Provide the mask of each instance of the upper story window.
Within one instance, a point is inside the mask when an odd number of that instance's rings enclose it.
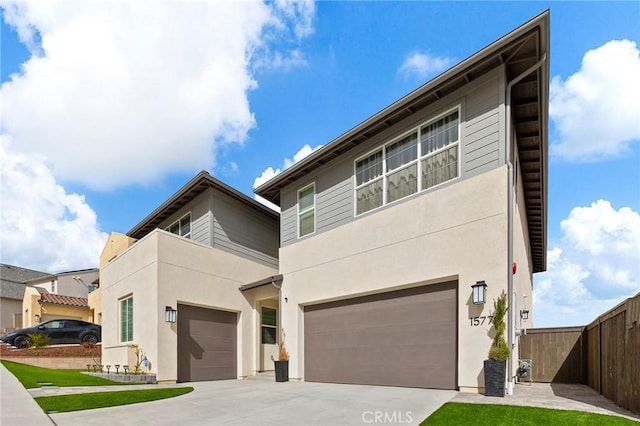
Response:
[[[313,233],[315,230],[315,184],[313,183],[298,191],[298,236],[301,237]]]
[[[190,239],[191,233],[191,223],[190,212],[166,228],[166,230],[177,235]]]
[[[355,179],[356,215],[360,214],[447,181],[458,176],[459,124],[459,114],[458,109],[416,129],[355,161]]]

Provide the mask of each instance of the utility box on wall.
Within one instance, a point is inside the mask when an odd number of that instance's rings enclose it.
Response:
[[[517,374],[518,382],[527,382],[532,383],[532,359],[518,359],[518,365]]]

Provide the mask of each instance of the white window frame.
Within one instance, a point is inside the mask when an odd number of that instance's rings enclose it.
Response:
[[[316,190],[315,181],[300,188],[297,192],[297,197],[296,201],[297,209],[297,214],[296,218],[297,222],[297,238],[303,238],[312,235],[316,232],[317,225],[316,220],[317,220],[316,207]],[[313,212],[313,231],[309,233],[303,235],[302,236],[300,232],[301,216],[309,212]],[[300,194],[311,187],[313,188],[313,203],[311,207],[301,210],[300,205]]]
[[[460,104],[450,108],[434,117],[414,127],[389,141],[377,146],[354,160],[354,171],[353,175],[354,191],[354,217],[364,215],[388,205],[392,204],[411,197],[422,192],[430,191],[442,185],[450,182],[459,179],[461,175],[461,137],[462,109]],[[454,147],[454,145],[457,149],[457,164],[456,177],[432,186],[422,190],[422,161],[429,158]],[[423,128],[432,124],[443,118],[457,112],[458,114],[458,140],[427,154],[422,154],[421,132]],[[387,201],[388,183],[388,175],[392,174],[402,169],[410,167],[417,163],[417,191],[414,193],[390,202]],[[415,159],[392,170],[387,170],[387,147],[394,144],[412,134],[416,132],[417,140],[417,155]],[[383,185],[383,200],[382,205],[362,213],[358,213],[357,208],[357,190],[372,183],[378,179],[382,179]],[[382,151],[382,176],[368,181],[358,185],[357,180],[357,163],[360,161],[369,157],[378,151]]]
[[[176,235],[183,237],[187,239],[191,239],[191,232],[192,228],[191,211],[189,211],[189,212],[185,214],[165,228],[165,230]],[[189,217],[189,232],[188,232],[183,235],[182,232],[181,223],[183,219],[187,217],[188,215]],[[178,225],[178,233],[175,233],[170,230],[174,225]]]
[[[123,343],[132,342],[133,340],[133,320],[134,316],[133,301],[133,293],[119,299],[118,298],[119,325],[119,342]],[[130,300],[131,306],[131,317],[127,319],[127,333],[124,332],[123,323],[123,315],[125,315],[125,311],[123,311],[123,303],[128,300]],[[124,336],[124,334],[128,334],[128,329],[131,328],[131,335]],[[127,340],[122,337],[129,338]],[[128,325],[130,322],[130,328]]]

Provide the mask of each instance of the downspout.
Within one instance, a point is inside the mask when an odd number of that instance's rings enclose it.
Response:
[[[508,299],[511,306],[513,300],[513,275],[512,271],[513,257],[513,219],[514,215],[513,200],[513,187],[514,183],[512,157],[512,134],[511,111],[511,91],[514,85],[518,83],[534,71],[541,67],[547,59],[546,52],[539,61],[519,75],[507,84],[505,105],[506,109],[506,133],[505,138],[506,142],[505,155],[508,171],[507,216],[508,225],[507,269]],[[513,394],[513,350],[515,346],[515,339],[514,314],[512,309],[508,309],[508,346],[512,352],[509,358],[507,367],[508,377],[507,391],[509,396]]]
[[[280,285],[276,284],[276,280],[272,280],[271,284],[278,290],[278,307],[277,312],[278,316],[277,321],[277,341],[280,342],[282,337],[281,335],[282,325],[282,292],[281,290],[282,282],[280,282]]]

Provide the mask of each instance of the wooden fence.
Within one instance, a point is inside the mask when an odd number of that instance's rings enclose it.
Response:
[[[520,337],[519,358],[532,360],[532,369],[531,376],[533,381],[551,383],[585,383],[586,373],[586,362],[584,354],[586,347],[584,340],[584,327],[568,327],[564,328],[543,328],[527,330],[525,335]]]
[[[620,406],[640,414],[640,293],[604,314],[586,327],[587,345],[587,377],[586,384]]]
[[[538,382],[577,383],[586,384],[620,406],[640,415],[640,292],[599,317],[586,327],[576,327],[529,329],[520,339],[519,358],[532,360],[532,380]]]

